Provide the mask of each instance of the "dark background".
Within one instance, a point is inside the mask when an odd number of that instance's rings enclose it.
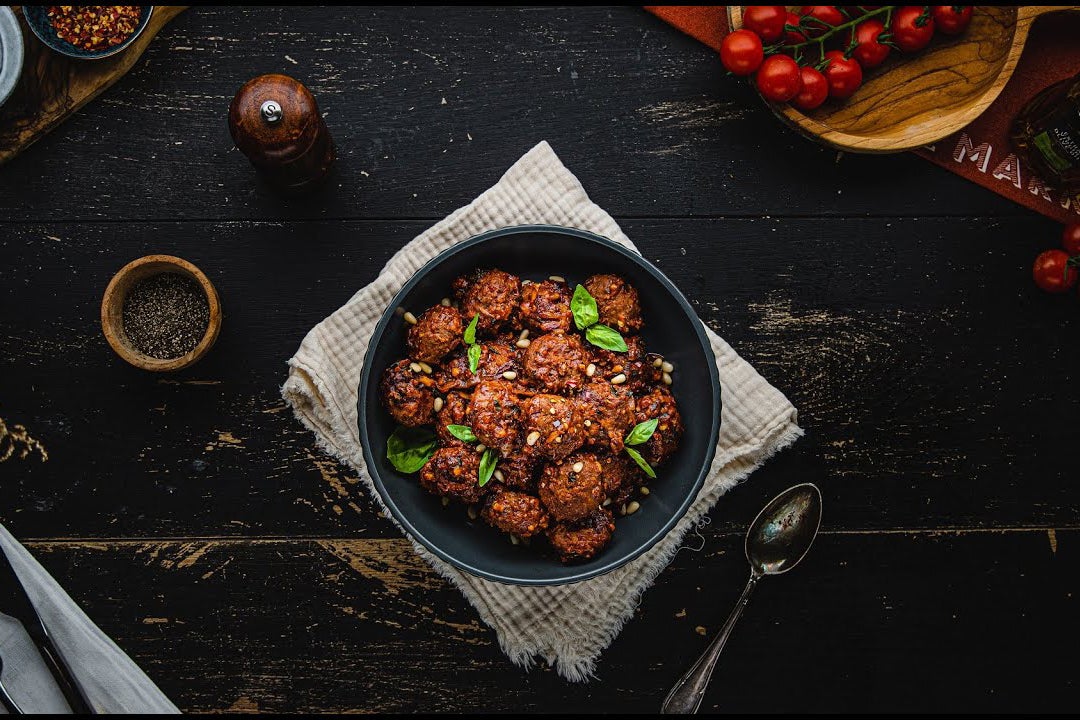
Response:
[[[201,8],[187,11],[163,31],[130,75],[0,171],[0,419],[24,426],[48,451],[0,464],[0,519],[183,710],[295,711],[653,711],[679,676],[723,621],[747,576],[740,535],[761,504],[791,483],[813,480],[826,496],[823,532],[804,566],[762,585],[722,658],[705,706],[720,711],[1075,710],[1078,572],[1077,435],[1078,298],[1041,295],[1029,278],[1033,256],[1058,242],[1059,226],[912,156],[840,156],[782,128],[746,85],[725,77],[716,54],[636,8],[541,9]],[[343,466],[322,455],[279,398],[287,362],[307,330],[364,285],[402,244],[492,184],[521,154],[546,138],[591,195],[692,301],[703,318],[795,402],[807,436],[721,500],[693,551],[680,552],[598,664],[596,682],[570,685],[542,665],[527,673],[511,665],[463,597],[424,565]],[[127,261],[151,252],[180,254],[205,270],[220,291],[227,319],[213,353],[191,370],[166,378],[139,372],[115,358],[99,331],[98,304],[109,277]],[[282,201],[263,189],[227,134],[227,104],[242,82],[263,72],[288,72],[315,92],[339,150],[336,176],[322,193],[301,201]]]

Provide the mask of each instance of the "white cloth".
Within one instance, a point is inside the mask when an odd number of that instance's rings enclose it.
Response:
[[[716,357],[722,391],[722,421],[717,450],[708,478],[688,513],[667,536],[643,556],[610,573],[578,584],[550,587],[516,587],[483,580],[457,570],[413,542],[418,554],[462,591],[488,625],[496,630],[501,647],[514,663],[527,666],[539,655],[569,680],[584,680],[592,676],[597,657],[612,641],[635,610],[641,594],[677,552],[683,537],[711,508],[719,497],[751,472],[769,456],[801,435],[796,410],[783,394],[769,384],[723,340],[706,327]],[[590,200],[576,177],[563,165],[547,143],[542,141],[514,164],[495,186],[409,242],[388,261],[378,278],[310,331],[289,363],[289,375],[281,392],[303,424],[315,432],[318,446],[356,469],[376,501],[382,504],[367,473],[357,433],[357,389],[363,360],[372,331],[394,294],[427,261],[454,244],[482,232],[511,225],[546,224],[576,227],[596,233],[637,251],[610,215]]]
[[[35,608],[86,694],[93,709],[98,713],[138,713],[157,714],[180,712],[133,661],[95,625],[32,555],[0,525],[0,549],[6,554]],[[70,713],[68,705],[54,679],[20,622],[0,613],[0,657],[4,661],[0,678],[15,702],[27,713]]]

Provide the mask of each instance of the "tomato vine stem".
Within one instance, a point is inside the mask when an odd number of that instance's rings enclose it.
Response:
[[[821,56],[824,60],[824,47],[827,40],[843,30],[852,28],[868,19],[882,14],[886,15],[886,29],[888,28],[892,11],[898,6],[881,6],[846,22],[834,26],[812,17],[812,20],[830,29],[817,37],[809,39],[801,43],[785,46],[785,48],[793,51],[800,50],[804,47],[817,43],[821,50]]]

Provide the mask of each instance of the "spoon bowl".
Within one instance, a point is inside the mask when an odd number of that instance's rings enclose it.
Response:
[[[698,711],[717,661],[737,621],[748,603],[753,590],[763,577],[782,574],[796,566],[806,555],[819,531],[822,511],[822,498],[819,490],[814,484],[806,483],[791,487],[772,499],[757,515],[748,529],[744,543],[746,556],[751,568],[751,575],[735,607],[720,632],[697,661],[675,685],[660,707],[663,714],[692,714]]]
[[[821,493],[815,485],[807,483],[790,488],[773,499],[761,510],[748,529],[744,544],[746,556],[754,573],[761,575],[777,575],[788,571],[794,567],[804,558],[817,534],[820,526],[822,502]]]

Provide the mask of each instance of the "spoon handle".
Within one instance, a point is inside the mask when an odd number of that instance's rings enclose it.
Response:
[[[695,663],[675,685],[662,704],[661,714],[693,714],[697,712],[703,698],[719,656],[749,600],[752,592],[761,576],[753,572],[736,605],[720,632]]]

